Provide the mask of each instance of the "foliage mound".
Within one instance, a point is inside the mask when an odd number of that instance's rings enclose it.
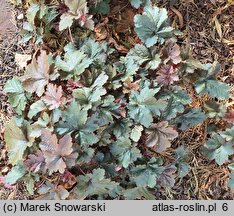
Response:
[[[211,119],[222,119],[227,111],[222,101],[229,98],[229,86],[216,79],[221,67],[216,61],[212,64],[203,64],[192,58],[190,50],[180,46],[176,39],[180,32],[172,27],[166,9],[158,7],[150,1],[130,0],[133,7],[138,8],[137,13],[134,17],[134,30],[140,41],[125,54],[121,54],[105,41],[99,41],[95,39],[94,29],[100,13],[107,14],[109,9],[109,1],[66,0],[62,3],[54,1],[30,1],[24,25],[22,42],[33,41],[38,47],[27,65],[23,77],[15,77],[7,82],[4,89],[16,114],[5,127],[5,139],[9,162],[12,166],[11,170],[4,178],[6,184],[13,184],[23,179],[30,194],[40,194],[39,199],[155,199],[156,191],[163,187],[172,188],[177,180],[186,176],[191,169],[187,161],[189,151],[181,143],[177,149],[173,148],[173,142],[181,132]],[[228,159],[233,154],[234,126],[224,131],[214,132],[210,129],[210,137],[201,150],[204,156],[220,165],[229,163],[229,167],[233,171],[233,166]],[[171,149],[173,153],[169,159],[164,153]],[[203,103],[196,105],[193,100],[195,96]],[[228,184],[233,187],[233,175]]]

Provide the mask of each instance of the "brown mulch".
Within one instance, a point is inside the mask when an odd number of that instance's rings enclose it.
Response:
[[[178,26],[183,33],[182,43],[187,40],[189,43],[192,49],[194,57],[204,63],[210,63],[217,61],[221,64],[222,70],[218,78],[228,84],[231,88],[230,98],[225,105],[230,109],[234,109],[234,64],[234,24],[233,20],[234,14],[234,4],[227,7],[227,1],[222,0],[212,1],[195,0],[193,1],[183,1],[174,6],[176,14],[173,11],[173,7],[170,13],[171,17],[174,21],[174,24]],[[206,122],[201,125],[182,133],[178,139],[180,143],[188,147],[190,151],[190,165],[192,168],[191,172],[184,178],[179,180],[172,189],[163,191],[158,193],[158,199],[223,199],[230,200],[234,199],[234,191],[227,187],[227,182],[229,178],[229,170],[224,166],[219,166],[213,162],[209,161],[200,154],[200,149],[207,137],[207,128],[210,123]],[[219,127],[222,128],[222,121],[214,123]],[[180,26],[181,22],[184,25]],[[221,32],[219,28],[221,25]]]
[[[166,3],[170,1],[164,1],[162,5],[168,7],[170,17],[174,25],[178,27],[183,32],[183,36],[178,41],[185,46],[187,40],[192,49],[194,57],[205,63],[211,63],[216,60],[221,63],[222,69],[219,79],[227,83],[231,86],[231,92],[230,99],[226,104],[229,109],[234,109],[234,89],[233,85],[234,81],[234,68],[233,64],[234,58],[234,24],[233,20],[234,14],[234,5],[227,6],[227,0],[191,0],[189,1],[173,1],[178,3],[172,6]],[[189,159],[192,170],[185,178],[177,180],[176,186],[171,189],[160,189],[160,191],[156,191],[156,199],[234,199],[234,192],[227,187],[229,172],[225,166],[219,166],[203,157],[200,152],[200,148],[207,137],[207,128],[210,123],[206,122],[201,125],[180,134],[180,136],[174,143],[175,147],[183,144],[188,147],[190,151],[190,155]],[[25,53],[26,47],[18,46],[20,26],[13,31],[0,38],[0,153],[3,142],[1,135],[5,123],[13,113],[12,109],[10,108],[5,95],[2,91],[2,89],[7,80],[13,76],[22,73],[15,64],[14,57],[16,52]],[[134,36],[133,38],[128,26],[132,24],[132,18],[136,12],[135,9],[130,10],[131,7],[122,0],[118,0],[115,2],[121,2],[120,6],[114,7],[112,13],[109,17],[110,20],[119,20],[116,26],[112,26],[108,30],[107,34],[111,34],[111,42],[121,52],[125,53],[125,47],[130,48],[137,40]],[[15,189],[6,189],[0,186],[0,199],[27,199],[28,197],[25,187],[21,184],[17,184]],[[5,161],[1,160],[5,157],[1,152],[0,157],[1,164],[0,169],[6,167]],[[1,9],[0,9],[0,28],[1,26]],[[215,123],[222,127],[222,122]],[[0,0],[1,4],[6,1]],[[10,9],[8,15],[12,14]],[[103,25],[105,25],[105,20],[103,20]],[[19,20],[16,25],[20,25]],[[101,25],[99,30],[103,30]],[[17,17],[19,11],[15,14]],[[4,31],[0,29],[0,33]],[[99,37],[103,37],[103,33]]]

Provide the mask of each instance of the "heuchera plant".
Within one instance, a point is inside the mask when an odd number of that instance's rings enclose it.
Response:
[[[115,49],[109,47],[105,41],[96,42],[90,31],[95,25],[85,0],[65,0],[63,4],[49,5],[43,1],[31,4],[27,12],[28,22],[24,23],[25,42],[33,37],[41,48],[33,56],[22,77],[15,77],[7,82],[4,89],[16,114],[5,127],[5,139],[9,162],[13,167],[4,179],[6,184],[14,184],[20,180],[25,180],[29,194],[40,194],[39,198],[54,199],[66,199],[70,197],[77,199],[93,198],[104,199],[155,199],[154,192],[162,187],[173,187],[176,179],[185,177],[190,169],[187,159],[189,149],[181,144],[172,156],[175,160],[167,160],[162,153],[171,147],[173,141],[181,132],[204,122],[208,118],[223,118],[226,111],[224,106],[218,103],[213,99],[229,99],[229,86],[215,79],[220,69],[219,63],[203,64],[194,59],[177,44],[175,30],[171,27],[166,9],[152,5],[150,1],[130,1],[136,7],[145,6],[143,12],[134,16],[135,31],[142,42],[130,49],[126,56],[119,56]],[[233,154],[234,127],[215,134],[206,142],[202,151],[209,159],[220,165],[228,161],[228,157]],[[69,35],[60,50],[52,53],[53,45],[50,52],[43,49],[41,45],[46,41],[53,40],[49,32],[57,32],[57,37],[61,33]],[[198,94],[204,102],[203,107],[192,107],[192,95],[185,90],[187,85],[194,86],[194,94]],[[85,31],[85,27],[89,30],[90,38],[78,37],[77,31]],[[233,175],[228,185],[233,186]],[[38,35],[38,25],[42,29]],[[69,41],[71,35],[75,42]],[[228,166],[233,170],[233,163]],[[55,176],[48,182],[51,175]],[[104,1],[104,6],[110,1]]]

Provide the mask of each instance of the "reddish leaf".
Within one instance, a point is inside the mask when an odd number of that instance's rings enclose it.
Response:
[[[163,187],[168,187],[170,188],[174,186],[175,182],[175,177],[176,167],[172,165],[173,166],[170,166],[166,167],[164,171],[162,173],[158,179],[158,184],[162,186]]]
[[[95,37],[97,41],[100,41],[106,39],[108,35],[108,30],[107,32],[106,24],[107,24],[109,20],[108,21],[108,17],[106,18],[105,18],[103,22],[99,22],[95,27],[94,30],[96,37]]]
[[[175,139],[178,135],[177,131],[173,129],[174,128],[168,126],[168,122],[167,121],[163,121],[157,124],[152,124],[152,125],[148,130],[147,132],[149,135],[146,141],[146,145],[150,147],[155,147],[155,149],[157,152],[161,152],[165,150],[167,148],[171,146],[171,144],[170,140],[171,140]]]
[[[174,70],[173,66],[168,65],[164,65],[160,67],[157,71],[158,76],[157,77],[156,79],[159,84],[167,86],[173,84],[174,82],[179,80],[179,78],[177,74],[175,68]]]
[[[44,89],[47,84],[48,84],[49,78],[49,66],[48,57],[45,51],[42,50],[40,55],[37,60],[36,60],[35,56],[32,60],[31,64],[28,65],[26,72],[22,78],[22,84],[25,90],[32,93],[35,92],[36,92],[37,95],[40,96],[44,93]]]
[[[234,111],[230,111],[227,113],[226,114],[223,119],[229,123],[234,124]]]
[[[47,181],[46,184],[43,185],[39,188],[38,193],[42,196],[40,196],[35,199],[40,200],[64,200],[69,196],[69,192],[63,187],[65,186],[49,183],[51,182]]]
[[[0,185],[3,184],[5,188],[10,189],[11,190],[16,188],[16,186],[11,184],[5,183],[5,177],[4,176],[0,176]]]
[[[138,86],[137,82],[132,82],[130,78],[128,78],[128,79],[124,81],[123,93],[126,94],[130,93],[133,89],[134,90],[138,91],[139,89],[139,84]]]
[[[75,176],[67,170],[66,169],[63,175],[62,180],[64,184],[63,184],[65,188],[66,189],[70,189],[77,181]]]
[[[181,62],[180,52],[180,48],[175,42],[168,40],[170,41],[167,41],[162,51],[164,56],[168,59],[166,60],[171,60],[173,64],[177,64]]]
[[[56,85],[50,84],[49,84],[47,88],[47,90],[44,97],[43,96],[43,100],[48,107],[49,105],[49,109],[52,110],[57,108],[61,106],[64,102],[64,98],[62,96],[62,88],[61,86],[57,87]]]
[[[36,150],[38,151],[34,154],[32,154],[28,155],[28,159],[25,162],[26,167],[30,170],[30,171],[35,172],[43,171],[45,167],[45,159],[42,152],[40,150]]]
[[[66,135],[63,137],[58,141],[58,140],[55,134],[51,134],[50,130],[42,129],[40,147],[43,153],[45,158],[46,166],[49,170],[49,174],[58,171],[61,173],[64,173],[66,167],[72,167],[75,163],[76,158],[78,157],[78,153],[73,153],[72,143],[72,139],[70,135]]]
[[[67,86],[67,90],[71,91],[77,88],[84,87],[84,85],[79,81],[68,80],[67,84],[66,88]]]

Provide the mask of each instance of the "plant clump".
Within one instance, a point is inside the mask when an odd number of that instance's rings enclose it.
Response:
[[[229,86],[216,79],[221,67],[217,62],[210,64],[202,64],[190,57],[190,51],[182,48],[177,42],[178,31],[170,26],[170,22],[166,9],[158,7],[150,1],[130,1],[131,5],[140,9],[134,17],[134,31],[140,40],[124,55],[104,41],[96,41],[94,29],[98,19],[97,13],[108,13],[109,1],[64,0],[64,4],[54,1],[32,1],[27,11],[27,20],[24,24],[22,42],[33,41],[39,46],[26,68],[23,76],[15,77],[7,82],[4,89],[16,114],[6,126],[5,133],[6,146],[8,153],[8,161],[12,166],[11,171],[4,177],[5,183],[14,184],[20,180],[25,180],[29,194],[40,194],[39,198],[56,199],[89,199],[93,198],[104,199],[154,199],[157,189],[173,187],[178,179],[187,175],[190,170],[190,166],[187,161],[188,148],[181,144],[174,152],[170,160],[162,154],[173,146],[173,142],[181,132],[214,118],[224,118],[226,110],[221,101],[229,98]],[[228,158],[233,154],[234,126],[222,131],[212,134],[201,150],[204,156],[220,165],[229,162]],[[193,95],[185,89],[187,85],[192,86],[196,95],[204,102],[201,106],[193,106]],[[233,187],[233,174],[228,184]],[[54,180],[47,181],[52,175]]]

